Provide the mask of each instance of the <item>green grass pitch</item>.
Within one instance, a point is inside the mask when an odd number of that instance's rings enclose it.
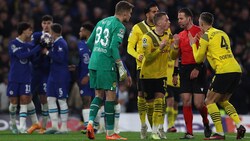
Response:
[[[13,134],[9,131],[0,131],[0,141],[89,141],[89,139],[85,136],[87,135],[82,134],[79,132],[71,132],[67,134],[53,135],[41,135],[37,133],[34,133],[30,135],[28,134],[23,134],[15,135]],[[139,134],[139,132],[121,132],[120,135],[128,138],[128,141],[137,141],[141,140]],[[179,138],[183,136],[185,134],[183,133],[167,133],[167,139],[165,140],[172,141],[180,140]],[[227,133],[226,136],[226,141],[235,141],[236,139],[236,133]],[[194,133],[195,137],[192,141],[199,141],[203,140],[203,133]],[[101,141],[105,140],[105,135],[103,134],[96,134],[95,139],[95,141]],[[245,138],[241,140],[248,141],[250,140],[250,133],[246,133]],[[150,133],[147,134],[150,135]],[[146,139],[149,140],[151,139]]]

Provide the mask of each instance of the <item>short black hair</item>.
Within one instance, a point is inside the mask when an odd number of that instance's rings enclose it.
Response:
[[[21,35],[22,34],[24,30],[26,30],[30,28],[32,28],[31,24],[26,22],[20,22],[17,27],[18,36],[19,35]]]
[[[94,25],[90,23],[85,23],[80,27],[82,27],[86,29],[91,32],[93,31],[94,27]]]
[[[146,14],[150,12],[150,8],[154,7],[158,7],[157,3],[153,2],[149,3],[144,9],[144,14]]]
[[[54,23],[53,25],[52,23],[51,29],[52,31],[58,34],[61,34],[62,32],[62,25],[58,23]]]
[[[212,13],[206,12],[202,12],[200,15],[200,19],[206,23],[206,24],[211,25],[212,25],[214,21],[214,17]]]
[[[177,12],[180,13],[184,13],[185,15],[190,17],[193,18],[193,14],[191,10],[188,8],[182,8]]]
[[[53,17],[50,15],[45,15],[42,17],[42,21],[52,21],[53,23]]]

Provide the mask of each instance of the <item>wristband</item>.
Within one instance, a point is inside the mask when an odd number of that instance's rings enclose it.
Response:
[[[50,54],[49,53],[49,51],[46,51],[46,55]]]
[[[174,67],[174,71],[172,75],[173,76],[177,76],[179,73],[179,68],[178,67]]]
[[[201,71],[203,67],[203,63],[199,64],[198,63],[195,67],[195,69],[198,69],[196,70]]]

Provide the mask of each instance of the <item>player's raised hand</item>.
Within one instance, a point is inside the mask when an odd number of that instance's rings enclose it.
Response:
[[[174,34],[173,37],[174,42],[173,42],[175,46],[177,46],[178,48],[179,42],[180,39],[178,34]]]
[[[190,32],[188,32],[188,35],[190,46],[192,46],[192,44],[195,44],[197,40],[196,35],[194,38]]]
[[[160,49],[161,51],[165,48],[167,44],[167,40],[165,39],[164,38],[160,44]]]
[[[190,45],[194,44],[198,41],[199,41],[200,38],[203,34],[203,32],[200,32],[198,33],[193,37],[191,33],[189,31],[188,35],[190,43]]]

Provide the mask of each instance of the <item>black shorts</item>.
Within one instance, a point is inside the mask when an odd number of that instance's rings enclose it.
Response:
[[[180,88],[179,87],[175,87],[168,85],[167,86],[167,96],[164,98],[167,98],[174,97],[174,101],[176,102],[180,102]]]
[[[205,94],[206,94],[207,90],[206,70],[206,67],[203,65],[200,69],[198,77],[194,79],[190,79],[190,75],[193,69],[197,67],[197,64],[193,64],[189,65],[181,65],[180,70],[180,89],[181,93],[195,93],[200,94],[198,93]]]
[[[138,91],[142,91],[142,80],[140,78],[140,70],[137,70],[137,89]]]
[[[158,79],[141,79],[142,81],[143,88],[143,92],[145,95],[145,99],[148,100],[154,99],[155,96],[154,96],[156,92],[160,92],[164,94],[165,95],[167,87],[166,81],[167,83],[167,78],[160,78]]]
[[[236,73],[236,72],[234,73],[217,74],[216,74],[212,83],[209,89],[212,91],[213,91],[217,93],[224,94],[232,94],[236,88],[239,84],[241,77],[241,73]]]

